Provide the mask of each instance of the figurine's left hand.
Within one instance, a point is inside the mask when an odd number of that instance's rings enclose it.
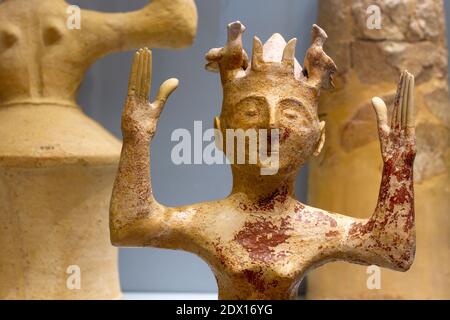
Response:
[[[415,125],[414,84],[415,86],[414,76],[406,71],[403,71],[398,86],[392,113],[388,123],[388,115],[386,105],[382,99],[378,97],[372,98],[372,104],[377,115],[378,129],[381,147],[382,156],[384,164],[399,165],[405,165],[412,168],[414,158],[416,153],[415,142]]]

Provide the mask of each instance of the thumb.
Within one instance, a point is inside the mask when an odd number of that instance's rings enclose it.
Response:
[[[378,126],[379,133],[388,133],[389,131],[387,111],[387,108],[385,103],[382,99],[378,97],[374,97],[371,101],[374,109],[376,113]]]
[[[165,104],[168,98],[178,86],[179,82],[178,79],[172,78],[171,78],[162,83],[159,89],[156,99],[152,104],[154,108],[160,111],[161,111]]]

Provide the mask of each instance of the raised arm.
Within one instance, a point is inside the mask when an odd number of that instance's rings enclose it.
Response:
[[[156,99],[152,104],[148,100],[150,87],[152,63],[151,52],[147,49],[141,49],[135,54],[129,82],[128,96],[125,105],[122,118],[123,145],[119,167],[112,194],[110,209],[110,222],[111,240],[114,245],[127,246],[139,246],[157,243],[162,236],[171,232],[171,226],[167,218],[167,209],[156,201],[153,196],[150,177],[149,144],[155,132],[159,116],[168,97],[178,87],[178,79],[167,79],[161,86]]]
[[[414,204],[413,171],[413,164],[416,152],[415,147],[414,100],[414,77],[405,70],[401,76],[392,113],[388,122],[387,108],[383,100],[377,97],[373,98],[372,103],[377,115],[378,127],[382,156],[384,164],[378,202],[374,213],[370,219],[352,223],[348,227],[345,242],[347,259],[366,264],[375,264],[397,270],[405,271],[409,269],[414,259],[415,251],[415,227]]]
[[[194,0],[152,0],[143,9],[125,13],[109,13],[86,10],[81,11],[81,31],[78,35],[87,52],[87,55],[94,57],[102,56],[110,52],[128,50],[145,46],[163,48],[180,48],[188,46],[192,43],[196,33],[197,25],[197,13]]]

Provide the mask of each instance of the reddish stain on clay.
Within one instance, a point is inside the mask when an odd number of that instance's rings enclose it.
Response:
[[[401,259],[401,260],[406,261],[410,261],[414,255],[415,253],[415,247],[413,247],[413,249],[411,251],[407,250],[402,254]]]
[[[406,220],[403,227],[404,232],[408,232],[414,227],[414,210],[413,197],[414,193],[413,186],[413,174],[412,165],[415,155],[414,151],[409,151],[405,157],[404,161],[399,164],[393,160],[387,161],[384,166],[383,172],[383,176],[380,191],[379,202],[379,206],[387,212],[385,219],[380,223],[384,226],[390,221],[397,221],[397,213],[394,207],[397,205],[407,207]],[[396,188],[393,194],[390,190],[391,184],[390,178],[395,177],[400,186]]]
[[[333,228],[337,227],[337,221],[331,216],[324,213],[320,211],[308,212],[310,211],[303,211],[304,207],[305,206],[301,205],[302,206],[294,209],[296,213],[299,213],[296,217],[297,220],[306,224],[310,224],[312,220],[316,227],[320,224],[323,225],[327,225]]]
[[[336,227],[337,225],[337,224],[336,220],[332,217],[323,213],[319,211],[315,213],[315,215],[317,218],[317,223],[321,222],[324,223],[329,223],[329,226],[332,227]]]
[[[289,138],[290,134],[291,134],[291,130],[288,128],[284,128],[284,129],[280,138],[280,142],[282,142]]]
[[[269,195],[259,199],[254,203],[250,205],[245,204],[240,202],[239,206],[241,210],[254,212],[255,211],[270,211],[274,210],[276,203],[284,203],[286,200],[288,195],[288,191],[287,187],[283,186],[275,191]]]
[[[352,223],[351,228],[350,226],[349,233],[348,231],[349,236],[354,236],[359,233],[363,225],[362,223]]]
[[[414,159],[414,153],[411,151],[407,153],[407,154],[403,160],[399,160],[398,152],[394,153],[392,159],[386,161],[384,165],[383,176],[389,177],[394,176],[396,177],[398,181],[406,181],[412,179],[412,163]]]
[[[375,221],[373,220],[369,220],[366,224],[360,223],[360,222],[352,224],[348,233],[349,235],[354,237],[360,235],[366,234],[372,231],[374,227],[375,223]]]
[[[395,206],[406,208],[407,212],[404,216],[406,219],[403,226],[403,231],[407,233],[414,227],[413,180],[413,175],[412,164],[415,154],[411,149],[404,157],[404,159],[399,159],[399,152],[394,153],[390,160],[386,161],[383,168],[383,172],[379,195],[377,210],[384,212],[384,215],[379,216],[378,219],[370,219],[366,224],[358,223],[354,223],[349,230],[349,236],[356,236],[370,233],[376,227],[377,229],[384,230],[388,224],[394,223],[398,223],[398,216],[401,212],[397,211]],[[390,247],[385,246],[379,241],[372,239],[374,242],[372,246],[380,248],[390,252]],[[399,185],[392,191],[393,182],[393,177]]]
[[[262,271],[258,271],[258,272],[251,270],[244,270],[243,273],[247,281],[254,286],[255,289],[260,292],[264,292],[266,289],[266,284],[264,280]]]
[[[269,282],[264,278],[264,275],[262,270],[257,271],[251,270],[244,270],[243,272],[244,276],[249,283],[259,292],[262,293],[266,292],[269,288],[269,287],[276,288],[279,284],[279,282],[275,279]]]
[[[392,212],[394,211],[394,206],[397,205],[401,205],[412,201],[412,195],[405,185],[403,185],[396,189],[394,194],[389,200],[389,211]]]
[[[289,238],[289,231],[292,230],[288,222],[288,218],[281,220],[280,226],[276,226],[272,222],[260,217],[254,222],[246,222],[242,230],[235,235],[235,240],[243,246],[249,254],[251,259],[269,263],[268,262],[283,258],[287,254],[277,255],[275,253],[274,248],[283,243]]]
[[[239,203],[239,206],[241,210],[247,211],[248,207],[247,205],[243,203]]]
[[[315,211],[313,212],[302,212],[297,216],[297,220],[302,221],[303,221],[308,224],[311,223],[311,219],[315,224],[316,227],[320,224],[324,225],[328,225],[333,228],[337,226],[337,224],[336,220],[332,217],[320,211]]]
[[[260,199],[258,201],[255,206],[260,210],[273,210],[276,202],[283,203],[286,201],[288,192],[287,187],[283,187],[279,189],[278,189],[274,192],[268,196]]]
[[[281,251],[276,254],[276,258],[280,259],[283,258],[287,257],[288,255],[292,253],[293,252],[287,251]]]
[[[339,235],[339,231],[335,230],[333,231],[329,231],[326,233],[325,234],[326,237],[334,237],[338,235]]]
[[[383,169],[382,181],[381,183],[379,199],[379,204],[384,204],[390,196],[391,178],[396,176],[398,183],[402,184],[402,187],[406,190],[405,183],[412,184],[413,177],[412,166],[407,162],[412,162],[414,158],[414,154],[412,153],[406,156],[406,160],[400,165],[397,164],[398,160],[396,161],[391,159],[385,162]],[[394,159],[399,156],[394,155]],[[402,201],[399,197],[397,201]],[[392,211],[393,207],[389,209]],[[405,203],[403,202],[397,202],[400,203]],[[410,195],[412,198],[412,193]]]
[[[302,212],[300,211],[304,210],[305,206],[303,204],[299,203],[297,204],[296,204],[294,208],[294,212],[297,213]],[[301,221],[301,218],[300,219]]]
[[[372,244],[368,245],[368,248],[376,248],[381,249],[387,252],[391,252],[392,251],[392,247],[380,241],[381,240],[375,237],[371,237]]]
[[[279,283],[277,280],[273,280],[269,285],[273,287],[277,287]]]
[[[219,261],[222,265],[226,265],[227,262],[230,262],[228,258],[226,256],[223,251],[223,248],[219,245],[220,241],[221,240],[216,240],[218,241],[212,244],[217,254]]]
[[[404,225],[404,229],[403,227],[404,232],[408,232],[412,229],[414,228],[414,218],[415,214],[414,210],[414,206],[411,206],[410,210],[407,215],[405,224]]]

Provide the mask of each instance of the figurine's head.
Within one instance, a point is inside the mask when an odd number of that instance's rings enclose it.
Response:
[[[292,39],[287,44],[281,35],[275,34],[263,45],[257,37],[254,38],[252,59],[250,63],[242,46],[242,34],[245,28],[239,21],[228,25],[228,42],[224,48],[210,50],[206,57],[208,61],[207,70],[220,72],[223,88],[223,103],[221,115],[215,121],[216,129],[220,130],[225,140],[220,146],[227,146],[227,129],[259,129],[279,129],[279,146],[269,145],[268,155],[278,152],[279,158],[277,174],[285,175],[294,173],[314,154],[319,154],[325,140],[324,123],[319,121],[317,110],[320,90],[332,87],[332,75],[337,69],[331,58],[324,53],[322,46],[327,37],[326,33],[314,24],[312,31],[312,45],[306,53],[303,69],[295,58],[296,39]],[[252,165],[247,163],[233,165],[248,170],[258,170],[265,165],[260,161]],[[247,145],[246,150],[247,159],[252,155]]]

